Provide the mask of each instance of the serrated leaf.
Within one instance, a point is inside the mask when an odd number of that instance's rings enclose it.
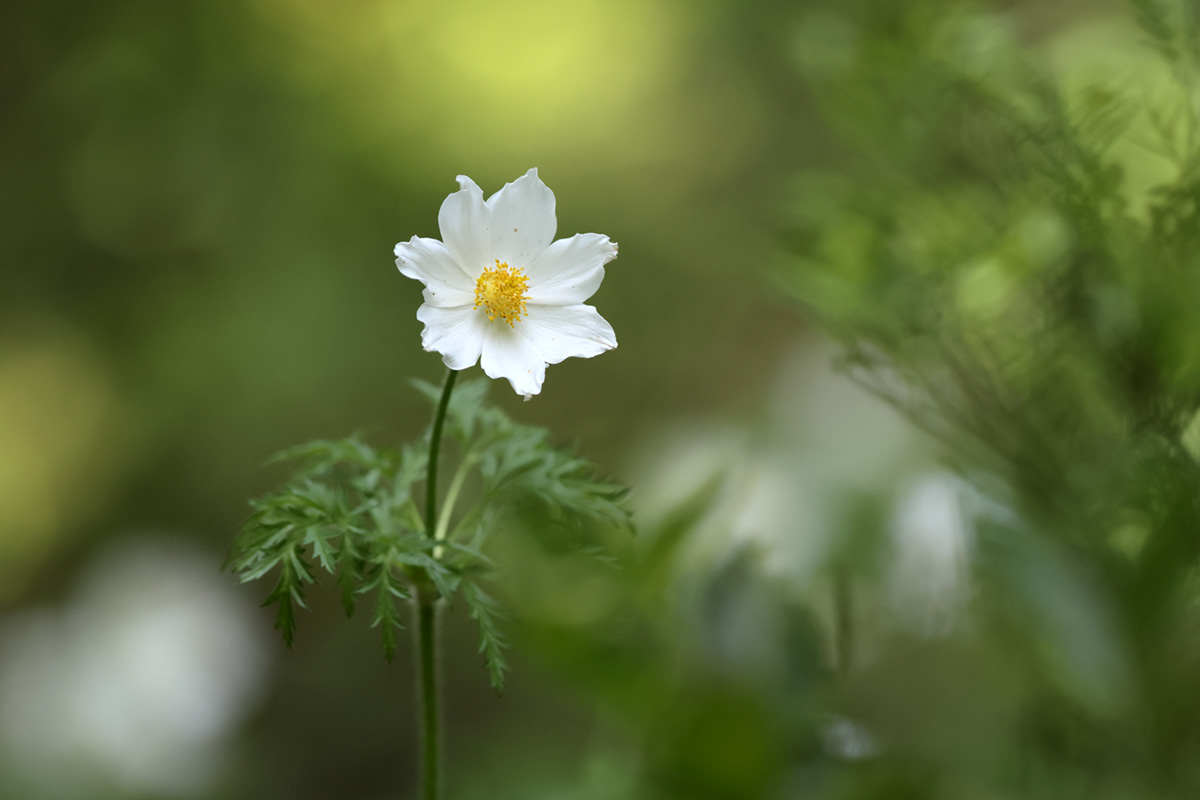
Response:
[[[297,462],[296,475],[278,491],[250,502],[253,511],[235,541],[227,564],[242,581],[258,579],[277,569],[280,574],[266,604],[278,606],[276,623],[289,645],[295,638],[297,606],[304,607],[303,584],[315,582],[314,567],[333,575],[346,616],[353,616],[359,595],[374,591],[372,625],[379,627],[385,658],[393,659],[397,644],[395,631],[404,627],[401,605],[412,599],[408,579],[428,579],[448,602],[461,590],[481,632],[481,645],[494,687],[502,688],[507,667],[497,605],[474,580],[493,566],[482,549],[487,537],[522,498],[533,498],[541,504],[548,524],[577,533],[587,521],[621,525],[629,520],[621,504],[625,488],[599,478],[592,463],[551,444],[549,433],[541,428],[515,424],[502,412],[485,404],[487,381],[459,383],[449,403],[445,435],[458,440],[467,460],[463,469],[476,469],[482,478],[482,499],[460,516],[447,538],[435,542],[424,533],[424,518],[413,499],[413,486],[424,478],[428,455],[424,445],[376,450],[355,436],[341,441],[316,441],[283,451],[272,460]],[[415,386],[435,404],[440,399],[441,389],[416,381]],[[598,547],[585,547],[585,555],[611,564]],[[562,542],[574,542],[576,537],[563,535]]]
[[[273,590],[264,602],[263,606],[278,605],[275,627],[280,630],[288,647],[293,645],[296,631],[295,604],[304,607],[305,603],[302,588],[307,568],[302,559],[296,556],[294,550],[290,550],[279,560],[282,566],[279,578]]]
[[[483,654],[493,688],[498,692],[503,691],[509,666],[504,653],[510,646],[499,627],[499,621],[504,618],[499,611],[496,602],[473,581],[463,581],[461,585],[463,597],[468,607],[469,614],[478,624],[481,638],[479,652]]]
[[[337,575],[336,582],[341,594],[342,605],[347,617],[352,617],[356,609],[356,584],[359,579],[362,567],[360,558],[354,547],[352,538],[348,532],[342,536],[340,570]]]
[[[338,553],[330,544],[328,537],[332,532],[326,530],[321,526],[311,526],[305,534],[305,543],[311,545],[314,556],[325,570],[332,574],[337,573]]]
[[[376,597],[372,627],[381,627],[381,640],[386,658],[389,662],[393,659],[396,648],[395,631],[404,628],[399,612],[396,607],[396,599],[408,600],[411,596],[401,583],[392,575],[390,566],[384,565],[379,567],[371,581],[365,586],[363,590],[375,590]]]

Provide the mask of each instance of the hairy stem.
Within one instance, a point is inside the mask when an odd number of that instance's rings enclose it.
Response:
[[[440,711],[438,705],[436,623],[437,605],[440,598],[427,576],[416,591],[417,639],[422,751],[422,800],[438,800],[440,789]],[[449,370],[435,415],[431,435],[426,484],[425,525],[426,535],[432,538],[436,535],[438,519],[437,496],[437,476],[440,447],[445,417],[457,374],[456,370]]]
[[[420,681],[420,703],[422,750],[422,800],[438,800],[440,789],[440,710],[438,706],[437,665],[436,651],[437,597],[430,597],[425,593],[419,593],[417,600],[417,652]]]

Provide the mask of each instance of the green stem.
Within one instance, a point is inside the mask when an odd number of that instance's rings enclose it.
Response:
[[[438,702],[436,651],[437,597],[429,598],[426,593],[419,593],[418,598],[418,664],[420,679],[422,754],[422,800],[438,800],[440,787],[440,747],[439,732],[440,718]]]
[[[442,542],[447,538],[450,520],[459,494],[472,465],[476,459],[469,452],[461,463],[452,480],[444,502],[434,535],[435,541]],[[434,547],[433,553],[435,558],[440,558],[443,548],[440,544]]]
[[[436,529],[437,517],[437,481],[438,461],[444,421],[449,401],[457,375],[457,371],[449,370],[444,384],[442,393],[433,423],[427,471],[425,515],[426,521],[426,535],[433,537]]]
[[[421,711],[422,767],[422,800],[438,800],[440,788],[440,754],[438,694],[436,660],[436,620],[439,597],[426,573],[416,592],[417,632],[417,649]],[[457,374],[455,370],[449,369],[434,419],[431,435],[426,484],[425,527],[426,535],[432,538],[436,535],[438,519],[437,496],[437,476],[440,447],[445,417]]]

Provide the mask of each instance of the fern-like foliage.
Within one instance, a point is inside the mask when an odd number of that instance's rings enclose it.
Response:
[[[1134,0],[1125,25],[1081,26],[1051,46],[1023,42],[1009,16],[970,0],[814,0],[806,4],[809,50],[800,53],[805,77],[848,158],[796,177],[781,281],[840,342],[849,372],[944,441],[951,461],[988,501],[978,517],[973,561],[980,588],[977,618],[1025,667],[1000,668],[1031,676],[1032,691],[1019,729],[1044,732],[1037,745],[1024,739],[1014,747],[1048,774],[1120,775],[1131,796],[1194,797],[1198,783],[1182,771],[1194,753],[1161,745],[1197,727],[1197,716],[1180,712],[1181,698],[1193,697],[1200,652],[1170,649],[1199,630],[1200,484],[1200,86],[1200,6],[1193,0]],[[832,30],[854,46],[829,56],[820,39]],[[1089,755],[1044,746],[1066,731]],[[1145,745],[1162,758],[1149,770],[1129,755]],[[1063,796],[1058,776],[1053,790],[1022,787],[1016,794]],[[1060,652],[1051,668],[1037,662],[1049,648]]]
[[[857,23],[857,57],[826,71],[808,71],[810,86],[834,128],[858,144],[855,164],[836,173],[810,171],[796,181],[787,246],[793,256],[780,278],[843,343],[850,371],[972,460],[1007,474],[1021,495],[1111,514],[1116,490],[1080,503],[1076,492],[1091,492],[1099,465],[1122,465],[1142,436],[1175,441],[1196,412],[1200,380],[1193,343],[1200,332],[1193,300],[1200,287],[1196,266],[1200,240],[1200,119],[1191,100],[1198,12],[1189,0],[1131,0],[1140,30],[1170,66],[1152,92],[1137,93],[1111,80],[1066,87],[1041,71],[1015,40],[1003,38],[973,4],[928,0],[891,4],[828,2]],[[1089,518],[1079,536],[1093,536],[1105,526]],[[1121,487],[1120,469],[1107,479]],[[1148,175],[1162,180],[1147,189]]]
[[[347,616],[354,616],[360,596],[371,598],[372,625],[380,629],[384,655],[391,661],[397,646],[396,632],[403,628],[404,607],[421,583],[430,583],[447,603],[461,597],[480,630],[480,647],[494,688],[502,689],[508,667],[500,605],[482,586],[496,570],[485,551],[490,538],[514,523],[552,532],[559,542],[594,556],[595,544],[588,536],[594,526],[629,527],[624,486],[599,478],[593,464],[551,444],[547,430],[513,422],[502,411],[487,404],[485,381],[461,383],[452,398],[445,424],[446,435],[458,444],[458,470],[449,482],[438,531],[426,531],[413,491],[426,480],[428,431],[424,444],[377,449],[356,436],[340,441],[316,441],[281,452],[272,461],[296,464],[295,474],[278,490],[251,502],[253,512],[236,538],[227,566],[244,582],[274,575],[275,584],[264,604],[277,607],[276,625],[290,647],[295,639],[297,607],[305,607],[305,588],[322,571],[334,577]],[[462,490],[474,473],[472,500],[460,514]],[[436,405],[439,389],[420,382],[417,386]]]

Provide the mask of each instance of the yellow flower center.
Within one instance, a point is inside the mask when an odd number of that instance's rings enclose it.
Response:
[[[477,280],[475,292],[475,308],[484,307],[490,320],[494,320],[499,316],[511,326],[515,327],[514,322],[526,313],[526,294],[528,281],[521,269],[512,267],[495,259],[496,267],[485,269]]]

